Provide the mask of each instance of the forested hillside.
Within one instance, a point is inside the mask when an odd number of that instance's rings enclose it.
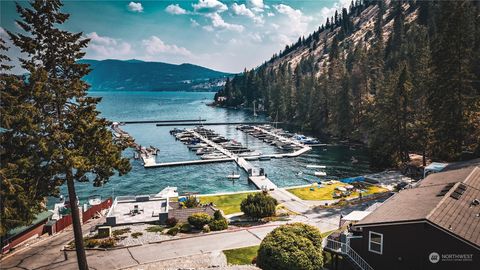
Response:
[[[79,63],[89,64],[92,71],[84,78],[91,86],[90,90],[117,91],[127,90],[130,91],[217,91],[224,85],[226,77],[232,74],[217,71],[191,64],[182,64],[178,65],[159,62],[146,62],[138,60],[115,60],[111,59],[105,60],[96,60],[82,59]]]
[[[348,10],[344,9],[328,20],[308,37],[300,37],[297,43],[289,46],[256,69],[248,70],[228,81],[215,98],[218,105],[251,107],[254,102],[275,120],[286,122],[327,137],[331,136],[365,143],[371,151],[373,166],[384,167],[395,166],[407,160],[410,152],[425,153],[434,159],[450,161],[480,155],[480,52],[480,21],[478,1],[379,1],[365,0],[353,2]]]

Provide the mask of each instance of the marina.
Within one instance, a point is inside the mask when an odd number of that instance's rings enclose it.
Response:
[[[258,168],[248,162],[250,160],[268,160],[272,158],[295,157],[299,156],[311,150],[313,148],[293,139],[282,136],[258,126],[251,126],[253,130],[263,134],[271,136],[275,138],[280,142],[296,146],[294,152],[278,154],[270,154],[264,155],[260,152],[256,151],[251,151],[237,142],[225,138],[216,133],[212,130],[207,129],[202,126],[191,129],[176,129],[170,130],[170,134],[176,137],[176,139],[186,144],[188,149],[193,150],[198,149],[197,152],[203,149],[213,149],[212,153],[202,156],[201,160],[180,161],[164,163],[157,163],[152,155],[142,153],[141,155],[145,168],[149,168],[175,166],[183,166],[208,163],[217,162],[226,162],[233,161],[248,174],[248,178],[258,189],[265,190],[275,190],[277,187],[267,176],[263,168]],[[228,179],[238,179],[241,175],[237,175],[233,174],[227,176]],[[244,149],[243,153],[238,154],[238,149]]]
[[[167,186],[177,186],[181,193],[211,194],[215,193],[249,191],[258,190],[257,186],[249,179],[248,172],[238,166],[234,160],[224,158],[220,160],[203,160],[202,157],[217,151],[212,147],[192,149],[168,133],[176,126],[156,126],[156,121],[196,120],[191,126],[177,126],[178,129],[192,129],[200,124],[197,119],[206,119],[202,122],[233,123],[245,123],[240,125],[229,124],[207,126],[221,137],[234,140],[252,152],[261,152],[261,155],[243,157],[252,167],[263,168],[269,180],[280,188],[317,182],[325,180],[356,176],[370,173],[366,156],[360,147],[353,150],[341,145],[330,144],[318,147],[307,145],[313,149],[299,155],[292,154],[300,149],[289,149],[270,144],[277,139],[272,137],[271,141],[257,130],[259,139],[237,128],[246,123],[268,123],[266,116],[260,113],[254,118],[251,112],[239,110],[230,110],[206,106],[203,101],[212,99],[214,93],[156,92],[92,92],[91,96],[103,96],[99,108],[103,116],[119,123],[119,128],[129,135],[140,148],[129,148],[124,151],[124,156],[131,159],[132,170],[122,177],[112,176],[108,184],[101,188],[93,187],[87,183],[77,183],[77,193],[81,202],[86,202],[91,194],[98,194],[104,197],[137,194],[144,194],[152,189],[160,190]],[[155,155],[149,154],[153,167],[146,167],[137,149],[144,147],[144,154],[150,146],[161,150]],[[240,148],[229,148],[230,152],[236,155],[251,153]],[[305,168],[311,164],[326,165],[326,169]],[[314,171],[326,171],[327,177],[314,177]],[[230,179],[226,177],[233,172],[240,175],[240,179]],[[360,161],[353,166],[350,159],[353,155]],[[286,130],[281,136],[294,136],[295,129],[289,134]],[[145,123],[128,124],[128,121],[136,122],[145,120]],[[61,192],[67,192],[64,186]],[[118,106],[119,102],[125,106]],[[228,146],[235,147],[227,142]],[[270,128],[261,126],[266,130]],[[269,131],[275,131],[272,127]],[[134,161],[135,156],[139,159]]]

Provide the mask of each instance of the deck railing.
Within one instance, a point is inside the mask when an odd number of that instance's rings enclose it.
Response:
[[[365,260],[348,245],[344,243],[330,239],[327,239],[326,245],[325,248],[338,252],[346,256],[354,262],[360,269],[365,270],[374,270]]]

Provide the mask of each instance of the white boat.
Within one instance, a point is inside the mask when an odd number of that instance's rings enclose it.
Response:
[[[102,203],[101,198],[100,196],[93,196],[89,197],[88,201],[89,205],[94,206],[94,205],[98,205]]]
[[[204,143],[198,143],[196,144],[191,144],[187,145],[187,149],[188,148],[192,150],[198,150],[196,149],[207,147],[208,145]]]
[[[249,152],[240,154],[237,156],[242,157],[258,156],[262,155],[262,152],[258,151],[252,151],[254,152]]]
[[[316,176],[326,176],[326,172],[320,171],[315,171],[314,174]]]
[[[306,165],[306,168],[317,168],[324,169],[327,167],[324,165]]]
[[[238,174],[236,174],[233,172],[226,177],[229,179],[239,179],[240,177],[240,175]]]
[[[203,154],[202,159],[206,160],[207,159],[217,159],[226,158],[226,156],[224,154],[220,153],[213,153],[211,154],[204,155]]]

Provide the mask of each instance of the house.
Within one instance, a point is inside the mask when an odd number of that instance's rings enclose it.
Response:
[[[452,170],[447,167],[441,172],[430,175],[419,183],[415,188],[403,190],[391,197],[375,210],[364,218],[353,225],[349,233],[343,237],[340,250],[355,264],[363,269],[412,269],[477,269],[480,264],[480,166],[476,164],[468,167],[456,167]]]

